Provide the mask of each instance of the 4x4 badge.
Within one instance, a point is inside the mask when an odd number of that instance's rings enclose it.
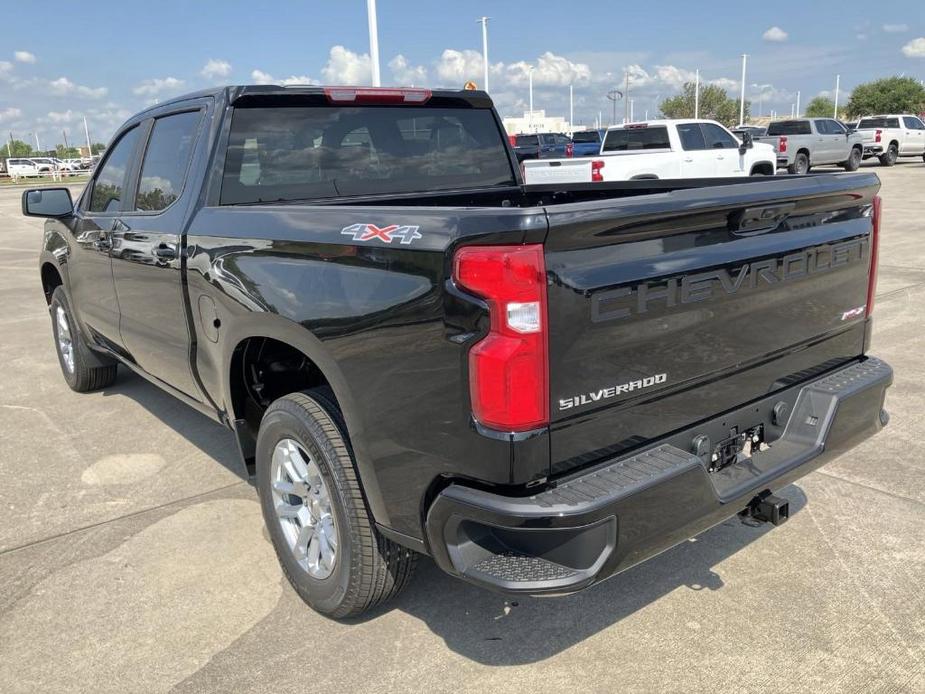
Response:
[[[354,241],[363,241],[378,240],[384,243],[391,243],[395,238],[399,239],[401,244],[410,245],[414,240],[422,238],[418,226],[398,225],[394,224],[383,227],[379,227],[373,224],[362,224],[358,223],[343,228],[340,234],[351,236]]]

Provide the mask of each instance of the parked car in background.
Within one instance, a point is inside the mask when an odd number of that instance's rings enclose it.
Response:
[[[52,172],[56,169],[56,164],[54,158],[44,157],[31,157],[31,159],[38,167],[39,171],[43,173]]]
[[[771,122],[766,134],[755,139],[772,145],[775,149],[778,168],[786,168],[790,174],[805,174],[815,165],[840,165],[847,171],[855,171],[860,165],[863,154],[862,136],[850,131],[837,120],[830,118],[803,118]]]
[[[594,156],[600,153],[601,145],[605,131],[604,129],[589,130],[573,132],[572,136],[573,150],[572,156],[577,157]]]
[[[741,136],[746,132],[750,133],[754,137],[762,136],[766,134],[768,128],[760,126],[740,125],[731,129],[732,133],[741,139]]]
[[[760,175],[774,175],[776,170],[774,149],[767,144],[754,144],[748,132],[740,140],[718,122],[706,120],[657,120],[613,126],[607,129],[599,156],[591,158],[524,162],[525,183],[532,184],[617,181],[648,179],[703,178]]]
[[[925,160],[925,124],[918,116],[906,114],[896,114],[865,117],[859,121],[857,130],[862,136],[864,151],[864,158],[878,157],[883,166],[893,166],[899,157],[920,156]]]
[[[6,162],[6,168],[8,175],[14,178],[21,177],[29,177],[38,176],[41,170],[38,164],[31,159],[23,158],[9,158]]]
[[[542,159],[572,156],[572,140],[564,134],[558,133],[537,133],[515,135],[514,151],[518,161],[522,162],[533,159]]]

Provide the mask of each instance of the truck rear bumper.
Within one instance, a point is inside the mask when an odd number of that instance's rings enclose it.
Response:
[[[868,157],[877,156],[883,153],[883,147],[880,143],[875,145],[865,145],[863,149],[863,155],[865,158]]]
[[[532,594],[564,594],[580,590],[651,557],[742,511],[754,500],[792,483],[880,430],[889,421],[883,406],[886,390],[892,382],[892,368],[876,358],[866,358],[804,385],[789,388],[761,401],[670,436],[642,452],[613,461],[564,480],[548,490],[528,497],[507,497],[455,483],[447,487],[434,500],[427,515],[426,530],[431,555],[443,570],[474,583],[506,592]],[[695,455],[689,442],[705,432],[718,432],[742,416],[761,417],[769,409],[776,410],[783,434],[768,446],[713,473],[707,471],[713,447],[702,448]]]

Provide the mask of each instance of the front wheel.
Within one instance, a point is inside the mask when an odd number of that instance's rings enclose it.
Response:
[[[410,580],[417,557],[415,553],[382,536],[374,526],[367,510],[341,415],[328,390],[317,389],[286,395],[273,402],[264,414],[258,435],[256,457],[257,487],[265,522],[276,553],[287,579],[302,599],[320,613],[335,619],[356,616],[397,595]]]
[[[880,156],[879,158],[882,165],[888,167],[894,166],[898,158],[898,149],[895,144],[891,144],[888,148],[887,152]]]
[[[96,390],[112,384],[117,374],[117,364],[102,355],[95,354],[86,343],[78,327],[73,315],[63,287],[59,286],[54,290],[49,308],[51,315],[53,332],[57,354],[63,375],[69,387],[76,392],[86,392]]]
[[[861,161],[861,150],[857,148],[853,148],[847,161],[843,165],[845,171],[851,172],[855,171],[859,168]]]

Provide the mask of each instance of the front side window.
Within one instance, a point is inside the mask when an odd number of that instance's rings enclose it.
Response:
[[[838,135],[843,135],[847,132],[845,128],[840,122],[833,120],[828,120],[827,125],[829,130],[829,134]]]
[[[703,133],[699,123],[684,123],[677,126],[678,133],[681,141],[682,147],[685,151],[700,150],[706,149],[706,145]]]
[[[183,187],[200,118],[200,111],[193,111],[162,117],[155,120],[142,165],[135,205],[137,211],[159,211],[165,209],[178,198]]]
[[[364,195],[424,192],[516,185],[503,138],[491,110],[431,107],[387,106],[347,106],[343,107],[294,105],[236,108],[233,115],[220,198],[222,205],[331,198]]]
[[[126,181],[126,175],[131,164],[131,158],[135,150],[139,135],[139,127],[135,126],[124,134],[111,150],[94,181],[89,208],[93,212],[112,212],[120,210],[123,191]]]
[[[906,128],[913,130],[920,130],[925,129],[925,125],[918,118],[912,117],[904,117],[903,120]]]
[[[714,149],[739,148],[739,143],[733,136],[720,126],[712,123],[702,123],[701,125],[706,143],[707,149]]]

